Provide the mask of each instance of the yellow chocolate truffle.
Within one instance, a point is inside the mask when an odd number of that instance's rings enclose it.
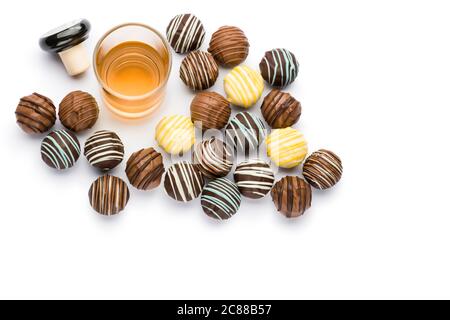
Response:
[[[195,130],[192,121],[187,117],[179,115],[165,116],[158,124],[156,128],[156,139],[159,145],[168,153],[175,155],[184,153],[190,150],[195,142]]]
[[[301,164],[305,158],[308,152],[307,143],[303,135],[298,130],[291,128],[274,130],[271,135],[268,136],[266,140],[267,148],[267,154],[276,165],[282,168],[293,168]]]
[[[246,66],[237,66],[224,78],[224,88],[229,101],[234,105],[248,108],[256,104],[262,94],[264,87],[264,81],[260,73]]]

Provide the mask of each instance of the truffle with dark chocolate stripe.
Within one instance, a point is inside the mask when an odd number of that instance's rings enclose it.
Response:
[[[212,129],[222,130],[227,124],[231,115],[231,110],[230,103],[224,97],[217,93],[213,92],[199,92],[194,98],[191,104],[191,119],[196,127],[204,131]]]
[[[340,159],[336,154],[332,152],[327,150],[322,149],[315,152],[308,157],[303,167],[303,176],[314,188],[323,190],[328,189],[332,187],[337,184],[340,180],[343,172],[343,168],[342,163]]]
[[[269,125],[271,127],[275,129],[286,128],[292,126],[298,122],[300,118],[301,114],[301,104],[293,97],[288,93],[275,89],[273,89],[265,98],[262,105],[261,110],[264,118]]]
[[[60,103],[58,115],[61,122],[66,128],[75,132],[80,132],[92,128],[98,119],[99,111],[98,105],[94,97],[88,93],[80,91],[75,91],[68,94]]]
[[[124,146],[121,140],[117,134],[112,131],[102,130],[96,132],[85,141],[84,154],[91,165],[101,170],[107,171],[112,169],[119,165],[122,161],[124,156]]]
[[[199,197],[204,186],[204,179],[201,172],[197,166],[185,161],[172,165],[167,171],[164,180],[164,187],[167,194],[172,198],[178,201],[187,202]]]
[[[237,167],[234,174],[234,179],[242,195],[252,199],[259,199],[265,197],[271,190],[274,184],[275,178],[274,173],[270,166],[264,161],[256,159],[247,161],[240,164]]]
[[[41,156],[44,162],[51,167],[60,170],[64,170],[73,166],[79,158],[81,151],[80,143],[74,134],[65,130],[58,130],[52,132],[44,138],[41,144]]]
[[[166,33],[168,41],[173,49],[178,53],[183,54],[200,48],[204,40],[205,34],[205,30],[203,25],[199,19],[195,15],[189,14],[181,14],[174,17],[170,22],[167,28]]]
[[[220,178],[210,182],[203,190],[201,198],[201,203],[203,210],[209,217],[220,220],[226,220],[234,216],[240,208],[241,202],[241,197],[237,185],[225,178]]]
[[[288,218],[295,218],[303,215],[305,211],[311,207],[312,193],[310,185],[304,180],[298,177],[289,176],[278,181],[272,189],[271,193],[273,201],[278,211]]]
[[[245,34],[240,28],[232,26],[223,26],[216,31],[212,36],[208,50],[219,64],[228,67],[233,67],[238,65],[245,61],[249,53],[249,42]]]
[[[283,88],[294,82],[298,75],[299,69],[299,64],[294,54],[286,49],[273,49],[273,50],[266,52],[260,64],[260,69],[262,76],[266,82],[275,87]]]
[[[37,93],[32,93],[34,94],[21,98],[15,112],[17,123],[23,131],[29,134],[41,134],[51,129],[55,123],[56,119],[56,109],[52,101],[48,98]]]
[[[227,145],[230,145],[236,149],[236,150],[248,152],[254,150],[256,150],[263,141],[265,137],[265,132],[266,128],[262,120],[256,116],[248,112],[240,112],[232,119],[226,128],[226,141]]]
[[[127,162],[126,171],[127,176],[131,184],[138,189],[148,191],[154,189],[160,185],[162,177],[165,171],[162,155],[152,148],[147,148],[133,153]]]
[[[203,141],[196,146],[193,155],[193,163],[197,165],[202,173],[209,178],[218,178],[226,176],[231,170],[233,166],[233,156],[231,151],[227,147],[224,142],[220,140],[215,138],[211,138]]]
[[[184,59],[181,64],[180,71],[180,77],[183,82],[189,87],[193,90],[204,90],[209,88],[213,86],[218,78],[219,72],[218,66],[211,54],[207,52],[201,51],[195,51],[188,54]]]
[[[128,187],[124,181],[116,176],[104,175],[93,182],[91,186],[88,194],[91,206],[97,212],[102,215],[109,216],[115,215],[124,210],[129,200],[130,195]]]

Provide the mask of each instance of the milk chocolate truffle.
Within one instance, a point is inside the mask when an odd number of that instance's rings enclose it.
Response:
[[[343,172],[343,168],[342,163],[340,159],[337,155],[332,152],[327,150],[322,149],[315,152],[309,156],[305,162],[303,169],[303,176],[314,188],[323,190],[328,189],[332,187],[337,184],[340,180]]]
[[[66,128],[75,132],[80,132],[92,128],[98,119],[99,111],[98,105],[94,97],[88,93],[80,91],[75,91],[70,93],[64,98],[60,104],[58,113],[60,121]]]
[[[60,130],[52,132],[44,138],[41,144],[41,156],[44,162],[51,167],[60,170],[64,170],[72,167],[79,158],[81,151],[80,143],[74,134],[65,130]]]
[[[152,148],[147,148],[134,153],[131,156],[127,162],[126,171],[127,176],[131,184],[136,188],[140,190],[150,191],[150,190],[154,189],[160,185],[162,177],[165,171],[162,155]]]
[[[266,52],[260,64],[260,69],[262,76],[265,80],[268,83],[272,86],[281,88],[285,87],[294,82],[298,75],[299,69],[299,64],[294,54],[286,49],[273,49],[273,50]]]
[[[303,215],[305,211],[311,207],[312,193],[310,185],[305,181],[298,177],[289,176],[282,179],[276,183],[271,192],[272,198],[277,210],[288,218],[295,218]]]
[[[208,50],[219,64],[228,67],[233,67],[238,65],[245,61],[249,53],[249,42],[243,31],[239,28],[232,26],[223,26],[216,31],[212,36]]]
[[[226,220],[234,216],[240,208],[241,202],[241,196],[237,186],[229,180],[225,178],[220,178],[210,182],[203,190],[201,198],[201,203],[203,210],[209,217],[220,220]]]
[[[196,146],[193,155],[193,160],[194,164],[198,165],[201,172],[208,178],[218,178],[226,176],[231,170],[233,166],[233,156],[231,151],[227,147],[224,142],[220,140],[215,138],[211,138],[211,139],[203,141]]]
[[[189,87],[193,90],[204,90],[209,88],[213,86],[218,78],[219,72],[218,66],[211,54],[203,51],[195,51],[190,53],[186,56],[182,62],[180,69],[180,77],[183,82]]]
[[[275,129],[286,128],[292,126],[298,122],[300,118],[301,114],[301,104],[293,97],[288,93],[282,92],[274,88],[265,98],[262,105],[261,109],[263,116],[266,121],[271,127]]]
[[[32,93],[34,94],[21,98],[15,112],[17,123],[23,131],[29,134],[38,134],[43,133],[51,129],[55,123],[56,119],[56,109],[52,101],[48,98],[37,93]]]
[[[89,197],[90,203],[93,209],[102,215],[111,216],[119,213],[124,210],[128,202],[130,195],[128,187],[124,181],[116,176],[104,175],[92,183],[89,192]]]
[[[227,145],[231,145],[235,150],[242,151],[247,153],[257,149],[264,139],[266,129],[263,121],[254,115],[248,112],[240,112],[232,119],[226,128],[226,141]]]
[[[173,18],[169,24],[167,28],[166,33],[168,41],[173,49],[178,53],[183,54],[200,48],[204,40],[205,34],[205,30],[202,23],[195,15],[189,14],[180,14]]]
[[[265,162],[261,160],[249,160],[238,165],[234,174],[234,179],[242,195],[252,199],[259,199],[265,197],[271,190],[274,184],[275,178],[274,173],[270,166]]]
[[[191,119],[195,126],[204,131],[211,129],[222,130],[227,124],[231,115],[231,109],[230,104],[224,97],[217,93],[213,92],[199,92],[194,98],[191,104]]]
[[[185,203],[199,197],[204,186],[204,179],[201,172],[197,166],[185,161],[174,164],[170,167],[167,172],[164,179],[164,187],[167,195],[176,200]]]
[[[102,130],[95,133],[85,141],[84,154],[91,165],[101,170],[105,171],[113,169],[122,162],[124,155],[124,146],[118,135],[112,131]]]

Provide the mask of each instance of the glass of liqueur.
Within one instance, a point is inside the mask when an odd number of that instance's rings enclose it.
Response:
[[[161,104],[164,98],[167,82],[171,71],[172,59],[169,45],[161,34],[151,27],[137,23],[128,23],[116,27],[106,33],[99,41],[94,52],[94,68],[96,76],[100,85],[103,99],[110,110],[121,117],[135,119],[150,116]]]

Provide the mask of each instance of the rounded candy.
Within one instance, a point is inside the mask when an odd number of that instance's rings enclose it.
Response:
[[[156,128],[156,139],[159,145],[168,153],[175,155],[189,151],[195,142],[195,129],[193,124],[189,118],[181,115],[165,116],[158,124]]]
[[[249,108],[257,103],[261,96],[264,88],[264,82],[259,72],[256,71],[246,66],[237,66],[224,78],[224,88],[227,95],[228,99],[233,105]]]
[[[275,179],[274,172],[268,164],[261,160],[249,160],[238,165],[234,174],[234,179],[242,195],[252,199],[259,199],[265,197],[272,189]]]
[[[204,40],[205,34],[205,30],[202,23],[195,15],[189,14],[181,14],[174,17],[170,22],[167,28],[166,33],[168,41],[173,49],[178,53],[184,54],[191,51],[196,50],[201,46]]]
[[[234,216],[240,208],[241,198],[237,185],[225,178],[220,178],[210,182],[203,190],[201,198],[201,203],[203,210],[209,217],[220,220],[226,220]]]
[[[199,51],[195,51],[188,54],[184,59],[181,64],[180,71],[180,77],[183,82],[189,87],[193,90],[204,90],[209,88],[213,86],[217,79],[219,74],[219,70],[217,64],[212,56],[207,52]]]
[[[79,158],[81,151],[80,143],[74,134],[65,130],[60,130],[52,132],[44,138],[41,144],[41,156],[44,162],[51,167],[60,170],[64,170],[72,167]]]
[[[230,150],[226,147],[225,143],[220,140],[215,138],[212,138],[207,140],[203,141],[196,146],[193,155],[193,160],[194,164],[198,165],[202,173],[208,178],[218,178],[226,176],[231,170],[233,166],[233,156]]]
[[[56,119],[56,109],[52,101],[48,98],[37,93],[32,93],[34,94],[21,98],[15,112],[17,123],[23,131],[29,134],[41,134],[51,129],[55,123]]]
[[[68,94],[60,103],[58,115],[61,122],[66,128],[75,132],[80,132],[92,128],[98,119],[99,111],[98,105],[94,97],[88,93],[80,91],[75,91]]]
[[[312,193],[310,185],[301,178],[289,176],[282,179],[276,183],[271,192],[272,198],[277,210],[288,218],[294,218],[303,215],[305,211],[311,207]]]
[[[328,189],[332,187],[337,184],[340,180],[343,172],[343,168],[342,163],[340,159],[337,155],[332,152],[327,150],[322,149],[315,152],[308,157],[303,167],[303,175],[305,178],[314,188],[323,190]]]
[[[126,169],[126,174],[130,182],[136,189],[149,191],[159,186],[163,175],[165,171],[162,155],[152,148],[147,148],[133,153],[127,162]]]
[[[236,150],[248,152],[257,149],[264,139],[266,133],[266,129],[263,121],[256,116],[248,112],[240,112],[232,119],[226,128],[226,141],[227,145],[231,145]]]
[[[266,121],[272,128],[276,129],[289,127],[295,124],[299,121],[301,114],[301,104],[294,98],[288,93],[282,92],[274,88],[265,98],[262,105],[261,110],[263,116]]]
[[[204,131],[211,129],[215,129],[219,130],[225,127],[230,119],[231,113],[230,103],[223,97],[219,94],[214,92],[199,92],[194,98],[191,104],[191,119],[195,126]]]
[[[250,46],[247,38],[241,29],[233,26],[223,26],[216,31],[212,36],[208,50],[219,64],[228,67],[233,67],[238,65],[245,61],[249,53],[249,48]]]
[[[176,200],[182,202],[188,202],[200,196],[204,185],[204,178],[198,167],[188,162],[184,161],[172,165],[167,171],[164,181],[164,187],[167,195]]]
[[[281,88],[285,87],[294,82],[298,75],[299,69],[299,64],[294,54],[286,49],[273,49],[273,50],[266,52],[260,64],[260,69],[262,76],[266,82],[272,86]]]
[[[116,176],[104,175],[92,183],[89,192],[90,203],[93,209],[102,215],[111,216],[119,213],[124,210],[128,202],[130,195],[128,187],[124,181]]]
[[[307,155],[308,150],[307,143],[303,135],[299,131],[292,128],[287,128],[283,129],[278,129],[273,131],[266,139],[267,149],[267,154],[278,167],[287,168],[293,168],[301,164]]]
[[[119,165],[122,161],[124,156],[124,146],[121,140],[117,134],[111,131],[102,130],[95,133],[85,141],[84,154],[91,165],[101,170],[107,171],[112,169]]]

